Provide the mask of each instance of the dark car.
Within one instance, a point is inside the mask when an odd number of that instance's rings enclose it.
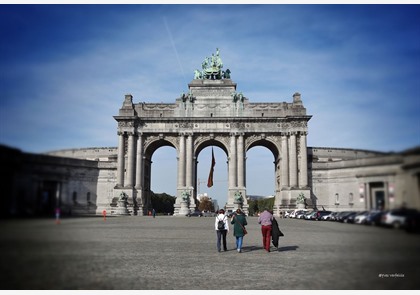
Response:
[[[192,217],[201,217],[204,215],[199,211],[193,211],[195,212],[190,212],[185,216]]]
[[[420,211],[416,211],[406,217],[405,223],[404,226],[405,230],[410,233],[420,233]]]
[[[350,212],[349,214],[344,216],[343,218],[343,222],[346,223],[354,223],[355,218],[358,213],[359,212]]]
[[[381,224],[381,220],[382,216],[385,212],[381,211],[373,211],[367,216],[365,225],[374,225],[376,226]]]
[[[344,220],[348,215],[352,213],[351,211],[341,211],[343,212],[339,212],[336,216],[336,219],[335,220],[339,222],[344,222]]]

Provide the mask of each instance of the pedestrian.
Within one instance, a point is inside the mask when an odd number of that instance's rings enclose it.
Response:
[[[154,219],[156,215],[156,212],[154,208],[152,210],[152,215]]]
[[[223,250],[227,252],[227,246],[226,239],[227,233],[229,230],[228,218],[225,214],[225,211],[221,208],[218,213],[220,213],[216,216],[215,223],[215,228],[217,235],[217,248],[218,252],[221,252],[221,243],[223,239]]]
[[[278,225],[278,224],[277,220],[276,220],[273,215],[272,224],[272,229],[271,234],[272,238],[272,242],[275,248],[276,246],[277,250],[278,252],[279,241],[279,237],[284,235],[281,231]],[[271,214],[274,214],[272,213],[274,212],[270,211]]]
[[[242,209],[237,209],[236,212],[237,213],[232,216],[232,219],[231,224],[234,224],[233,233],[233,234],[236,238],[236,248],[238,253],[242,253],[243,238],[247,233],[245,226],[247,225],[247,221],[245,216],[241,210]]]
[[[271,238],[272,224],[273,214],[271,214],[268,210],[268,208],[265,208],[258,218],[258,223],[261,224],[261,229],[263,241],[263,248],[268,252],[270,252]]]

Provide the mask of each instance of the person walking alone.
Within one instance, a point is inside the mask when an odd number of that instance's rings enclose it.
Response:
[[[263,248],[268,252],[270,252],[271,240],[272,222],[273,218],[273,214],[270,213],[267,208],[265,208],[258,218],[258,223],[261,224],[261,229],[263,241]]]
[[[238,253],[242,253],[243,238],[247,233],[245,226],[247,225],[247,221],[245,216],[241,210],[242,209],[237,209],[236,211],[236,215],[233,215],[232,218],[231,224],[234,224],[234,230],[233,234],[236,238],[236,246]]]
[[[217,248],[218,252],[221,252],[221,244],[223,238],[223,250],[227,252],[227,246],[226,239],[227,233],[229,230],[228,218],[225,214],[225,211],[221,208],[218,213],[219,213],[216,217],[215,224],[215,228],[217,235]]]

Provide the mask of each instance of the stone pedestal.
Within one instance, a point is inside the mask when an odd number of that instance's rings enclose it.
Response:
[[[242,207],[243,203],[238,201],[234,201],[233,205],[234,203],[234,210],[236,211],[237,209],[241,209],[242,211]]]
[[[116,210],[116,214],[119,215],[130,215],[128,210],[127,207],[128,202],[125,200],[120,199],[117,203],[118,204]]]
[[[303,203],[298,203],[297,205],[297,209],[305,209],[305,204]]]
[[[178,215],[177,216],[183,217],[187,215],[189,212],[188,203],[185,201],[181,201],[180,206],[181,204]]]

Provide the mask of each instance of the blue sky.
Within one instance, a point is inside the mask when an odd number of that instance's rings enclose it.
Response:
[[[193,5],[97,5],[0,5],[0,143],[34,153],[69,148],[118,146],[117,125],[113,117],[121,106],[125,95],[131,93],[136,101],[173,103],[193,78],[194,69],[201,67],[201,61],[219,48],[225,67],[230,69],[232,79],[251,102],[291,102],[293,93],[300,92],[308,114],[313,116],[309,123],[308,146],[351,148],[384,151],[400,151],[420,145],[420,5]],[[263,148],[254,148],[247,153],[247,189],[250,194],[272,194],[274,190],[273,156]],[[215,179],[219,180],[211,192],[202,184],[200,191],[222,196],[227,188],[226,169],[226,155],[215,147],[216,161]],[[166,170],[168,163],[175,167],[169,179],[175,178],[176,155],[174,149],[164,148],[154,154],[154,171]],[[207,178],[212,149],[206,148],[199,157],[199,178]],[[158,178],[151,179],[156,191],[175,191],[176,179],[166,188]]]

